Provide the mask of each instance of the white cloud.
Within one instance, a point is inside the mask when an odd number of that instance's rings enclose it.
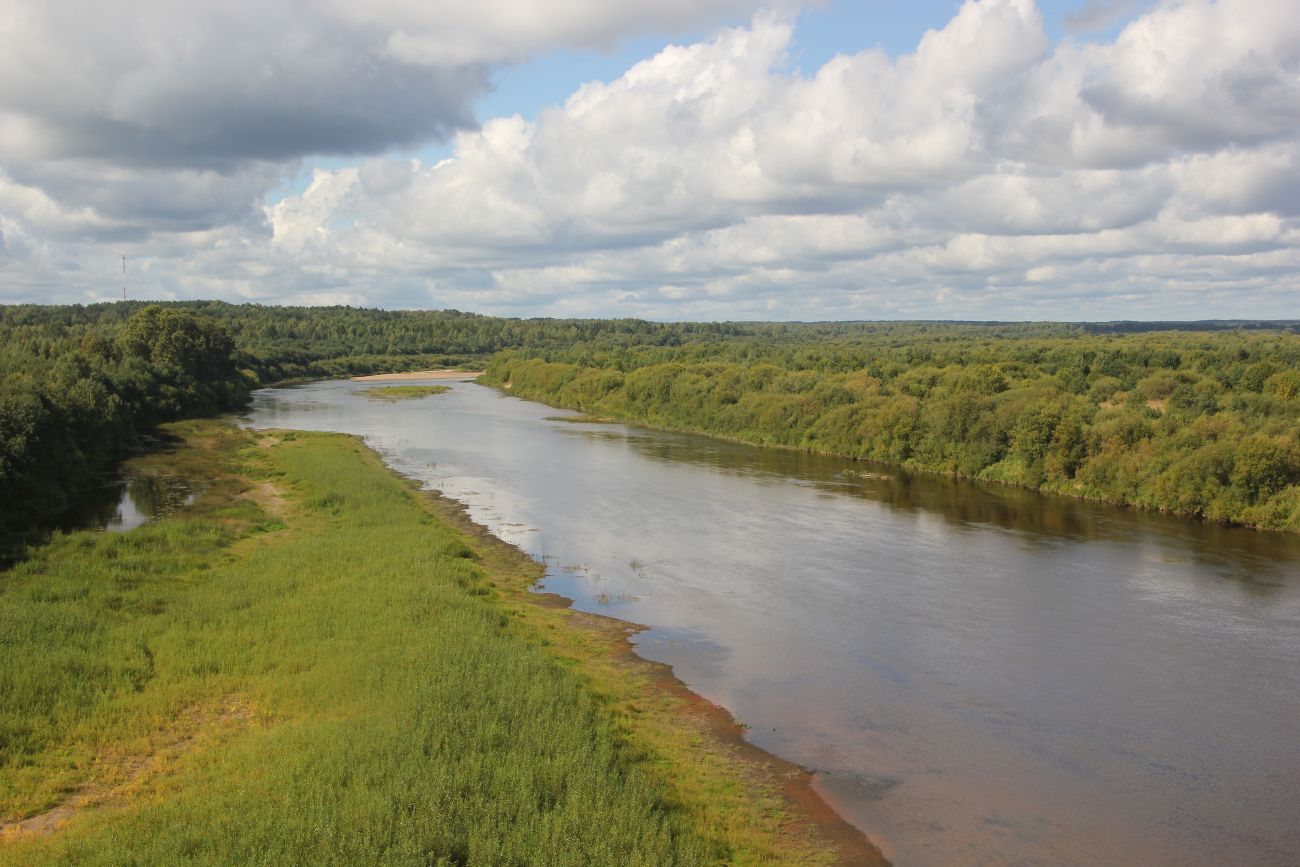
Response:
[[[360,171],[353,167],[334,172],[316,171],[312,182],[301,196],[284,199],[267,210],[273,230],[273,241],[276,247],[289,254],[300,254],[306,251],[316,254],[323,247],[327,247],[331,239],[330,223],[338,214],[347,213]]]
[[[1105,30],[1119,23],[1140,10],[1145,4],[1147,0],[1088,0],[1083,5],[1065,16],[1063,23],[1065,30],[1072,34],[1082,34]]]
[[[146,244],[160,292],[276,300],[348,297],[388,306],[449,306],[504,314],[628,314],[679,318],[940,316],[1009,318],[1294,316],[1300,188],[1300,21],[1281,0],[1169,0],[1132,21],[1112,42],[1050,44],[1031,0],[969,0],[946,27],[923,35],[914,53],[891,59],[875,49],[835,57],[808,76],[787,65],[794,19],[771,11],[704,42],[669,47],[610,82],[590,82],[535,119],[499,118],[455,133],[453,156],[438,163],[378,158],[345,168],[316,170],[311,187],[250,217],[238,207],[272,182],[276,158],[265,152],[225,170],[197,164],[152,171],[179,192],[169,208],[147,212],[154,187],[128,176],[72,197],[82,155],[57,164],[30,163],[0,182],[0,226],[7,240],[99,235],[143,223],[163,235]],[[443,73],[430,59],[469,65],[511,59],[551,44],[601,45],[633,26],[685,26],[693,4],[607,4],[568,0],[541,21],[522,14],[505,28],[485,26],[501,0],[436,15],[402,3],[319,6],[319,14],[342,32],[363,31],[385,63],[408,64],[414,76]],[[34,134],[11,121],[0,137]],[[747,5],[719,0],[711,14]]]
[[[10,0],[0,18],[0,170],[17,183],[38,191],[68,213],[94,212],[80,224],[114,227],[123,234],[184,231],[263,219],[257,204],[301,158],[323,154],[378,154],[395,147],[418,145],[476,127],[470,103],[488,90],[491,66],[566,47],[607,46],[630,34],[710,23],[721,15],[754,7],[756,0],[668,0],[651,5],[627,0],[569,0],[541,5],[523,0],[496,0],[471,4],[443,0],[389,0],[361,3],[332,0],[208,0],[162,4],[141,0],[105,3],[82,0]]]
[[[1050,61],[1035,69],[1022,98],[1008,103],[1006,147],[1022,158],[1056,166],[1130,167],[1187,153],[1205,152],[1229,146],[1250,147],[1281,139],[1293,139],[1300,124],[1300,24],[1290,0],[1170,0],[1129,24],[1111,44],[1064,44]]]
[[[1250,149],[1229,148],[1174,161],[1171,165],[1171,178],[1177,186],[1177,205],[1191,213],[1242,214],[1269,212],[1293,218],[1300,215],[1300,142],[1293,140]]]
[[[345,0],[328,0],[323,4],[331,13],[362,28],[377,28],[386,33],[389,53],[408,62],[431,65],[519,61],[541,49],[557,46],[610,49],[620,37],[630,32],[680,30],[725,13],[743,12],[754,7],[749,0],[659,0],[653,4],[632,0],[549,0],[545,4],[515,0],[480,0],[474,3],[429,2],[416,4],[407,0],[372,0],[363,4]]]

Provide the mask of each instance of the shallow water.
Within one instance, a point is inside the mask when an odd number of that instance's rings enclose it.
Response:
[[[670,664],[685,682],[747,723],[754,743],[816,770],[820,791],[900,864],[1296,864],[1300,856],[1300,539],[1143,514],[1015,490],[899,473],[893,469],[619,425],[555,420],[567,414],[466,382],[437,397],[392,404],[367,400],[350,381],[258,391],[249,418],[254,426],[344,431],[363,435],[393,467],[466,504],[473,518],[547,562],[545,588],[575,599],[575,605],[651,626],[637,638],[642,655]]]
[[[177,475],[129,474],[109,479],[102,484],[82,492],[70,508],[54,519],[54,525],[63,530],[101,529],[110,532],[125,532],[158,518],[172,513],[193,502],[196,492],[193,483]]]

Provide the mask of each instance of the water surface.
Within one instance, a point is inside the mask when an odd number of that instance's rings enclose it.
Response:
[[[122,473],[106,477],[99,483],[78,492],[70,506],[48,522],[52,527],[66,532],[91,529],[113,532],[126,532],[158,518],[169,515],[192,503],[197,494],[194,484],[188,479],[179,476],[131,471],[129,464]]]
[[[393,467],[466,504],[473,518],[546,562],[545,588],[575,599],[575,605],[650,626],[637,638],[642,655],[671,664],[688,686],[731,710],[756,744],[818,771],[819,790],[900,864],[1300,864],[1300,539],[1125,511],[1010,489],[900,473],[888,468],[624,426],[556,420],[565,413],[466,382],[437,397],[394,404],[366,400],[354,382],[328,382],[257,392],[249,419],[254,426],[344,431],[363,435]]]

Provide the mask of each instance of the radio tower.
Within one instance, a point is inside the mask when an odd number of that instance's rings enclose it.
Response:
[[[123,283],[122,290],[124,303],[127,299],[127,287],[126,282],[127,278],[126,265],[126,255],[123,251],[122,260],[122,277]]]

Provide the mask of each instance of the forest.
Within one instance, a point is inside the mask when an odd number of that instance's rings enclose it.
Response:
[[[242,406],[255,381],[239,371],[234,362],[234,342],[215,320],[186,309],[141,305],[129,317],[107,306],[104,315],[77,315],[72,308],[0,308],[0,536],[18,536],[67,505],[75,493],[140,441],[141,436],[158,424],[181,418],[208,415]]]
[[[498,354],[488,366],[487,380],[525,398],[651,425],[997,482],[1111,503],[1275,530],[1300,530],[1300,338],[1293,330],[1161,331],[1103,334],[1082,327],[941,325],[862,326],[856,333],[813,338],[804,333],[785,339],[752,335],[718,343],[596,351],[581,345],[562,350],[518,350]]]
[[[1272,529],[1300,530],[1300,335],[1295,324],[1242,321],[1193,323],[659,323],[636,320],[508,319],[459,312],[276,307],[206,302],[0,306],[0,531],[11,534],[58,509],[161,422],[234,409],[260,384],[442,366],[487,366],[487,380],[522,397],[647,424],[1023,486],[1108,502]]]

